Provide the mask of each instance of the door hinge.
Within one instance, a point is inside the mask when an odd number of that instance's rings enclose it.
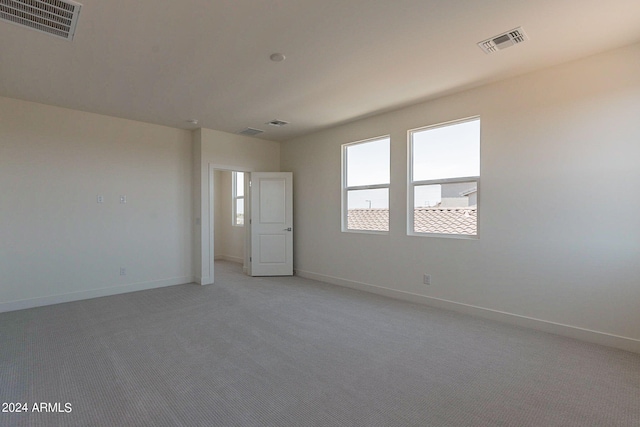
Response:
[[[252,257],[250,257],[250,262],[252,262]]]

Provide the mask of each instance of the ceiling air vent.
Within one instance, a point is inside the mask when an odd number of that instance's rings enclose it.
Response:
[[[72,1],[67,0],[63,1],[59,0],[0,0],[0,19],[15,24],[69,40],[73,39],[80,10],[82,5]]]
[[[267,124],[278,127],[281,127],[288,124],[289,123],[281,120],[275,120],[275,119],[266,123]]]
[[[263,133],[264,131],[257,129],[251,128],[247,128],[239,132],[239,134],[250,136],[254,136],[258,134]]]
[[[478,45],[485,53],[490,54],[525,41],[529,39],[524,30],[520,27],[512,30],[478,43]]]

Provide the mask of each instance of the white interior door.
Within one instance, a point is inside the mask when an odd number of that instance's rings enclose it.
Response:
[[[284,276],[293,274],[293,211],[292,172],[252,172],[251,177],[251,185],[250,189],[251,207],[250,230],[251,236],[250,275],[255,276]]]

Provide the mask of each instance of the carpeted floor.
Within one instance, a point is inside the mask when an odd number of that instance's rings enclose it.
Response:
[[[240,264],[216,262],[216,285],[184,285],[0,314],[0,401],[8,411],[10,402],[27,404],[28,413],[0,413],[1,426],[496,426],[640,426],[640,355],[298,278],[250,278],[242,274]]]

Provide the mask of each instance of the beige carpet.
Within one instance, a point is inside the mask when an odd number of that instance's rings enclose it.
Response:
[[[298,278],[250,278],[243,275],[239,264],[216,262],[217,282],[211,286],[185,285],[0,314],[0,401],[27,403],[29,413],[0,413],[1,426],[556,426],[640,426],[640,355]],[[71,412],[32,412],[33,405],[43,402],[48,409]]]

